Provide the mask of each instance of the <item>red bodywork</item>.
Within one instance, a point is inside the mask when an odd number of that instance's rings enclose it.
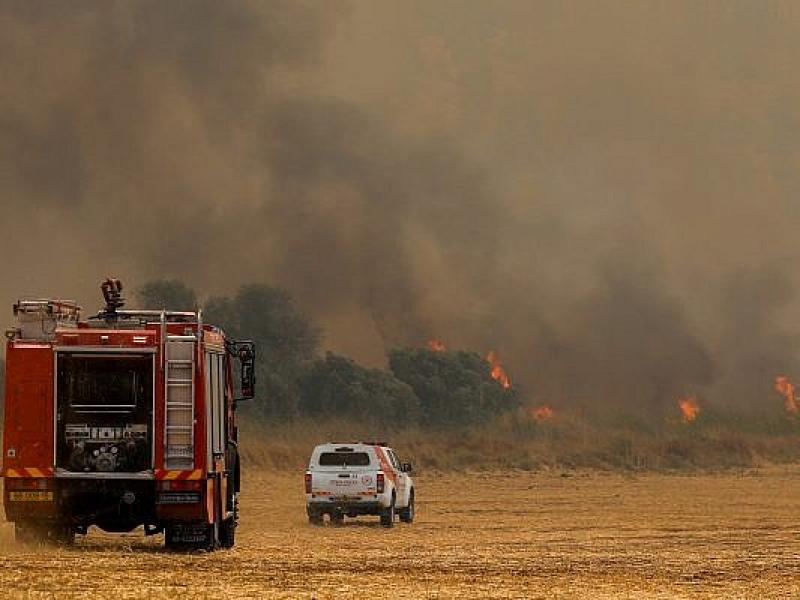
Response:
[[[186,523],[218,524],[231,517],[230,485],[238,491],[238,459],[231,366],[223,332],[211,325],[202,325],[202,336],[197,336],[197,322],[153,322],[130,328],[99,328],[87,322],[78,322],[77,326],[59,329],[45,341],[14,339],[8,340],[6,354],[5,410],[2,472],[5,479],[4,503],[7,519],[14,521],[37,519],[72,523],[78,532],[95,522],[69,514],[64,501],[67,486],[79,486],[88,491],[112,483],[123,490],[127,480],[125,474],[94,473],[84,476],[57,468],[56,411],[56,353],[75,350],[98,353],[129,352],[153,356],[152,459],[151,468],[130,477],[130,485],[141,498],[153,498],[153,505],[138,507],[145,515],[143,523],[160,531],[171,524]],[[193,379],[194,429],[193,443],[194,457],[192,468],[168,469],[165,463],[165,432],[166,396],[164,335],[169,336],[196,336]],[[206,395],[210,385],[206,362],[209,352],[213,352],[224,373],[224,417],[216,421],[224,433],[223,451],[209,452],[209,439],[212,429]],[[155,501],[163,492],[200,494],[199,503],[162,503]],[[37,501],[26,501],[26,493],[40,491]]]

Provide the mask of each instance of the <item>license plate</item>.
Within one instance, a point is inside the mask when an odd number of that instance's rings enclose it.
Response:
[[[9,500],[12,501],[39,502],[52,502],[54,498],[52,491],[9,491]]]

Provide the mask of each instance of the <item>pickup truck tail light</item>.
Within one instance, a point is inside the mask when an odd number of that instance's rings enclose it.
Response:
[[[305,475],[305,493],[307,494],[311,494],[312,492],[312,474],[307,472]]]
[[[383,493],[385,488],[385,475],[382,473],[378,473],[376,477],[376,490],[378,494]]]

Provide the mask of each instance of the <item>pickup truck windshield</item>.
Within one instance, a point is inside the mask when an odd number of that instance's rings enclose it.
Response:
[[[370,466],[370,456],[365,452],[324,452],[320,454],[319,461],[319,466]]]

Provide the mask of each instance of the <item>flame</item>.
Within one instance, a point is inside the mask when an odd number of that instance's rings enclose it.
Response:
[[[507,389],[511,387],[511,381],[501,364],[497,354],[493,349],[488,354],[486,358],[491,367],[491,377],[500,383],[502,387]]]
[[[787,376],[783,375],[776,377],[774,387],[777,392],[783,396],[786,409],[790,414],[797,414],[799,409],[796,394],[796,387]]]
[[[685,423],[693,422],[697,417],[700,412],[700,408],[695,397],[693,396],[688,396],[677,401],[682,414],[682,418]]]
[[[534,418],[538,421],[545,421],[550,419],[554,416],[555,412],[551,407],[544,405],[535,408],[531,411]]]
[[[442,340],[436,339],[430,339],[427,341],[427,345],[430,350],[437,352],[443,352],[447,350],[446,346]]]

